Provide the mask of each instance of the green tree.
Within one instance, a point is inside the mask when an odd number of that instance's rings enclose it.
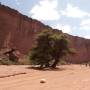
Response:
[[[49,62],[51,59],[51,54],[50,56],[51,51],[50,44],[51,39],[50,41],[51,37],[50,39],[51,33],[47,30],[45,30],[39,34],[38,33],[38,37],[36,39],[36,43],[34,47],[33,47],[31,51],[30,58],[32,64],[40,65],[40,68],[43,68],[45,66],[49,66]]]
[[[52,36],[52,57],[54,61],[54,63],[50,66],[53,68],[57,67],[56,66],[60,61],[63,57],[64,56],[68,54],[69,52],[69,54],[73,54],[73,53],[69,47],[69,41],[65,35],[63,34],[59,35],[55,34]]]
[[[30,58],[32,64],[40,65],[41,69],[42,68],[46,66],[50,67],[49,66],[49,63],[52,68],[53,68],[57,67],[56,66],[59,62],[62,57],[69,53],[71,54],[72,52],[70,50],[69,45],[68,47],[69,42],[67,38],[64,34],[60,34],[54,33],[50,30],[45,30],[39,34],[36,40],[36,44],[35,45],[32,49],[31,51]]]

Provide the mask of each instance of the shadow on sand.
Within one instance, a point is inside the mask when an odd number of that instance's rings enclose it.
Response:
[[[25,67],[28,69],[38,70],[43,71],[62,71],[67,69],[63,67],[61,67],[52,68],[50,67],[41,69],[40,67],[31,66],[29,67]]]

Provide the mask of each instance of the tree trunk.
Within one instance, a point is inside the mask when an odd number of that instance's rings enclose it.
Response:
[[[56,68],[57,63],[58,65],[59,59],[57,57],[54,62],[51,66],[52,68]]]
[[[45,68],[48,68],[50,66],[49,63],[46,63],[45,66]]]
[[[40,67],[40,69],[43,69],[43,64],[41,64]]]

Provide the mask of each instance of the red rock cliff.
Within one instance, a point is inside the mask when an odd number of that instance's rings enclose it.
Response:
[[[21,14],[19,12],[8,7],[3,5],[0,5],[0,49],[5,48],[9,48],[13,47],[17,48],[20,52],[24,54],[28,53],[33,44],[34,43],[36,34],[42,30],[46,28],[48,28],[52,29],[51,27],[47,26],[40,22],[31,18],[28,18],[28,17]],[[77,54],[73,56],[70,56],[66,59],[68,59],[68,61],[75,63],[80,63],[80,62],[89,60],[90,56],[90,40],[86,40],[86,39],[74,36],[68,35],[67,34],[68,38],[72,41],[71,42],[70,46],[76,49],[77,53]],[[60,32],[62,31],[57,30],[53,30],[56,32],[62,33]]]
[[[18,49],[23,53],[29,52],[28,51],[28,49],[31,48],[35,37],[35,34],[45,27],[45,25],[40,22],[36,20],[34,20],[30,18],[29,18],[26,16],[20,14],[19,12],[9,8],[10,7],[8,7],[1,5],[0,8],[0,48],[7,47],[14,47]]]

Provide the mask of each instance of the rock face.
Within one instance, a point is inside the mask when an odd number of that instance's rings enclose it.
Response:
[[[90,40],[88,39],[81,38],[76,36],[67,35],[67,36],[70,40],[71,42],[70,46],[76,50],[76,54],[68,57],[67,60],[74,63],[79,63],[86,62],[90,61]]]
[[[28,48],[29,50],[32,46],[35,36],[35,34],[45,27],[45,25],[40,22],[36,20],[34,20],[30,18],[29,18],[26,16],[20,14],[19,12],[9,8],[10,7],[8,7],[1,5],[0,6],[0,48],[6,47],[10,48],[8,47],[14,47],[18,49],[23,53],[27,53],[28,52]]]
[[[5,48],[11,48],[13,47],[17,49],[22,53],[25,54],[29,52],[32,47],[32,46],[35,41],[35,37],[37,33],[44,29],[49,28],[53,30],[53,31],[59,33],[63,33],[59,30],[53,29],[50,27],[46,25],[45,25],[39,21],[35,20],[31,18],[28,18],[28,17],[21,14],[17,11],[6,6],[0,4],[0,49]],[[84,61],[88,61],[90,57],[90,40],[89,40],[82,38],[74,36],[68,35],[66,34],[68,38],[69,38],[71,42],[70,46],[76,49],[77,53],[76,55],[67,57],[66,59],[71,62],[76,63],[80,63]]]

